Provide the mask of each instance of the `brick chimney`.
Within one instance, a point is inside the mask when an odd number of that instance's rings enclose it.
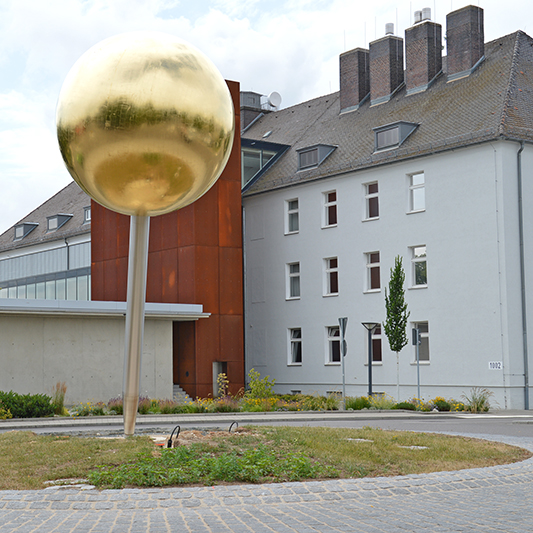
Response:
[[[249,91],[240,91],[240,124],[241,132],[260,115],[263,113],[261,105],[261,94]]]
[[[392,35],[392,31],[388,30],[388,34],[384,37],[370,43],[369,47],[370,69],[371,105],[375,105],[389,101],[395,91],[402,85],[404,80],[403,59],[403,39],[399,37]]]
[[[484,58],[484,26],[483,9],[470,5],[451,13],[447,15],[447,69],[448,81],[467,76],[477,67],[479,62]]]
[[[442,69],[442,26],[429,20],[422,20],[410,28],[406,29],[405,33],[406,63],[406,80],[407,95],[426,90]],[[430,18],[429,8],[423,12]]]
[[[357,109],[369,94],[370,90],[369,57],[369,51],[361,48],[357,48],[341,54],[339,58],[340,68],[340,109],[341,113]]]

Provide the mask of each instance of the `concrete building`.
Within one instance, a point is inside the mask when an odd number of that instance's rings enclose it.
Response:
[[[474,387],[488,387],[494,394],[492,403],[502,408],[526,408],[530,405],[529,378],[533,349],[533,260],[532,211],[526,207],[533,203],[533,39],[520,31],[484,44],[483,10],[471,5],[447,15],[447,57],[442,57],[442,28],[424,13],[402,38],[391,33],[371,43],[368,50],[358,48],[340,55],[340,91],[279,111],[260,115],[242,132],[242,145],[260,162],[262,153],[273,154],[246,177],[243,192],[245,238],[246,366],[276,379],[276,392],[326,392],[342,390],[339,317],[347,317],[346,394],[361,395],[368,391],[367,331],[360,323],[386,321],[384,298],[395,256],[401,256],[406,274],[406,299],[410,313],[409,326],[421,329],[420,363],[421,397],[459,397]],[[373,390],[396,396],[397,363],[381,327],[373,333]],[[417,396],[416,348],[409,343],[399,354],[400,398]]]

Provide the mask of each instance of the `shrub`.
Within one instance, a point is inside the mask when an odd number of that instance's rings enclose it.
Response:
[[[249,389],[246,394],[252,398],[268,398],[273,396],[273,388],[275,383],[275,379],[270,380],[269,377],[271,376],[266,376],[262,379],[260,379],[260,373],[256,371],[252,368],[249,372],[248,376],[249,380]]]
[[[348,409],[359,410],[366,409],[370,408],[370,402],[367,396],[361,396],[359,397],[346,397],[345,402],[345,408]]]
[[[30,394],[22,395],[11,391],[7,393],[0,391],[0,399],[6,411],[9,411],[14,418],[34,418],[50,416],[54,415],[54,409],[51,403],[52,398],[44,394]]]
[[[68,414],[64,406],[64,400],[67,388],[65,382],[57,382],[55,388],[52,393],[52,404],[54,411],[56,415],[62,415]]]
[[[121,397],[117,397],[109,400],[107,406],[108,410],[114,412],[114,414],[119,415],[123,415],[123,401]]]
[[[471,411],[472,413],[483,412],[488,411],[490,407],[489,400],[493,393],[485,388],[475,387],[470,390],[470,395],[461,395],[465,400],[465,410]]]
[[[12,415],[9,409],[4,408],[4,407],[1,400],[0,403],[0,419],[3,420],[12,418]]]
[[[439,410],[437,411],[447,412],[451,410],[451,407],[450,403],[443,398],[441,397],[436,397],[432,402],[433,406]]]
[[[391,409],[396,403],[393,398],[386,394],[375,394],[369,398],[371,406],[370,408],[380,410],[387,410]]]
[[[152,407],[152,403],[150,399],[151,398],[140,396],[138,402],[138,413],[141,414],[146,414],[150,411]]]
[[[402,402],[400,402],[393,406],[392,409],[411,410],[416,412],[417,408],[413,403],[406,401]]]

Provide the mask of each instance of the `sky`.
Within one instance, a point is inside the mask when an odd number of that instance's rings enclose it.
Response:
[[[240,82],[241,89],[267,95],[275,90],[281,95],[283,108],[339,90],[338,55],[357,46],[367,48],[370,42],[385,35],[385,23],[394,23],[395,34],[403,37],[405,29],[413,24],[415,11],[430,6],[433,20],[443,25],[444,35],[447,13],[470,4],[484,8],[485,42],[520,29],[533,36],[533,2],[529,0],[395,0],[196,0],[0,0],[0,235],[72,181],[60,156],[56,137],[55,110],[62,83],[73,64],[89,48],[104,39],[123,32],[143,30],[160,31],[175,35],[196,46],[212,60],[224,78]]]

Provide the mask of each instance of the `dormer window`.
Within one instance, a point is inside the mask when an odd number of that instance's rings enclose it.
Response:
[[[38,225],[38,223],[34,223],[24,222],[24,223],[16,225],[14,229],[14,241],[20,240],[24,238],[35,229]]]
[[[298,158],[298,170],[303,170],[318,167],[337,147],[329,145],[319,144],[313,146],[300,149],[297,150]]]
[[[53,216],[47,217],[47,232],[53,232],[57,230],[63,226],[73,216],[70,214],[58,214]]]
[[[89,206],[85,207],[84,208],[84,217],[83,224],[86,224],[91,222],[91,207]]]
[[[399,147],[418,126],[418,124],[409,122],[400,121],[395,123],[374,128],[375,138],[375,152]]]

